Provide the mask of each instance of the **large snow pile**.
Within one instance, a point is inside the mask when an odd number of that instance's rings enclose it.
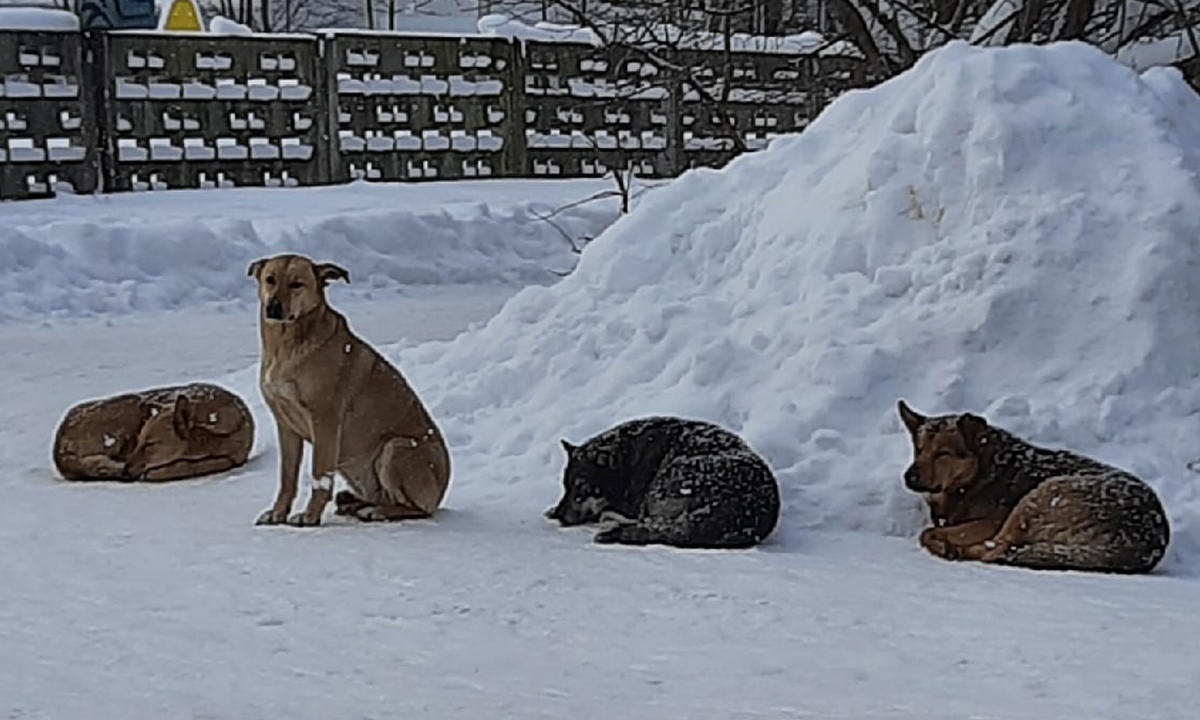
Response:
[[[457,465],[451,502],[461,508],[491,497],[512,497],[531,514],[555,500],[563,461],[557,437],[579,440],[619,421],[647,413],[675,413],[717,421],[740,432],[769,459],[786,489],[785,537],[807,527],[914,533],[922,520],[918,502],[900,483],[911,449],[895,415],[898,397],[929,413],[970,410],[1042,444],[1063,445],[1130,468],[1158,487],[1175,521],[1174,557],[1200,552],[1200,507],[1186,463],[1200,456],[1200,184],[1200,101],[1173,70],[1152,70],[1140,76],[1084,44],[979,49],[958,42],[925,56],[913,69],[888,83],[841,97],[802,135],[777,139],[765,152],[744,156],[722,171],[696,170],[654,194],[589,246],[576,272],[556,286],[527,289],[488,324],[447,343],[392,349],[394,355],[447,428]]]
[[[204,303],[243,303],[254,298],[254,289],[245,276],[248,264],[258,256],[294,250],[339,262],[352,272],[351,292],[394,291],[397,285],[506,283],[511,284],[549,284],[578,261],[570,242],[599,234],[618,214],[617,201],[579,202],[613,186],[607,181],[489,181],[431,184],[365,184],[311,188],[176,191],[7,203],[0,229],[0,320],[10,316],[84,315],[173,308]]]

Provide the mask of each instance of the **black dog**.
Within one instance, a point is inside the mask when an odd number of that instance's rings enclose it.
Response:
[[[635,545],[661,544],[689,548],[745,548],[761,542],[775,529],[780,511],[780,492],[770,467],[740,437],[718,426],[700,421],[669,417],[651,417],[625,422],[595,436],[579,447],[562,440],[569,459],[563,477],[564,497],[545,515],[565,526],[602,522],[613,523],[594,537],[596,542]]]

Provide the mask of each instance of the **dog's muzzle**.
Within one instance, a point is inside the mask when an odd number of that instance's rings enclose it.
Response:
[[[284,315],[282,303],[277,299],[272,299],[266,304],[265,311],[265,318],[273,320],[284,320]]]
[[[905,471],[904,476],[905,486],[910,490],[917,492],[928,492],[929,490],[923,483],[919,472],[916,466],[912,465]]]

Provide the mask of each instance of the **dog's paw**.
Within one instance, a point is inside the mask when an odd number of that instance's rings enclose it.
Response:
[[[321,516],[311,517],[306,513],[303,512],[294,514],[287,518],[287,523],[294,527],[310,527],[319,526],[321,523]]]
[[[261,513],[255,521],[255,525],[274,525],[283,524],[287,519],[287,510],[278,510],[274,508],[269,508]]]
[[[982,551],[979,556],[979,560],[986,563],[1002,563],[1010,559],[1016,552],[1017,548],[1010,543],[1004,542],[998,542],[994,540],[989,540],[982,543]]]
[[[337,493],[334,499],[335,511],[335,515],[352,515],[367,505],[364,501],[349,490],[342,490]]]
[[[600,531],[595,534],[592,541],[597,544],[615,544],[621,541],[623,533],[623,525],[615,525],[611,527]]]
[[[605,510],[600,514],[599,523],[605,526],[611,526],[632,524],[637,521],[627,517],[615,511],[609,510]]]
[[[382,522],[388,519],[379,507],[371,505],[364,505],[352,511],[352,514],[359,520],[365,522]]]
[[[921,546],[934,555],[943,559],[952,560],[960,559],[959,549],[947,540],[944,535],[936,528],[927,528],[921,533],[920,540]]]
[[[623,523],[601,530],[594,535],[593,542],[597,544],[617,544],[638,546],[650,544],[657,541],[661,541],[661,537],[651,532],[644,527],[635,523]]]

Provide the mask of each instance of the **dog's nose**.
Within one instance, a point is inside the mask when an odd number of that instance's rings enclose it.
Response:
[[[911,490],[920,492],[925,490],[922,484],[920,474],[916,466],[912,465],[904,472],[904,481],[907,488]]]
[[[549,508],[544,512],[544,516],[549,519],[554,520],[560,519],[561,512],[560,505],[556,505]]]
[[[267,303],[265,311],[266,317],[273,320],[282,320],[284,316],[282,304],[278,299],[272,299]]]

